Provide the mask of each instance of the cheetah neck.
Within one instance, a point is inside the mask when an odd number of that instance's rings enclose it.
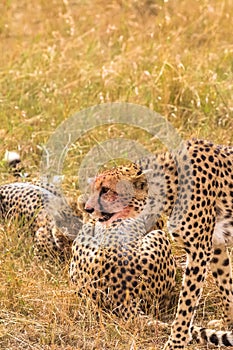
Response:
[[[177,197],[178,177],[177,169],[174,158],[171,153],[167,152],[145,158],[140,160],[139,163],[146,175],[149,186],[149,193],[147,203],[149,207],[149,211],[152,211],[156,217],[160,216],[164,214],[169,216],[174,206]]]

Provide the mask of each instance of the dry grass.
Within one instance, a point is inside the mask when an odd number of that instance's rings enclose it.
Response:
[[[0,5],[1,14],[0,25],[1,66],[0,77],[0,159],[4,157],[5,150],[19,150],[26,169],[33,177],[40,173],[41,148],[55,129],[63,120],[81,109],[106,102],[125,101],[146,106],[164,115],[177,129],[185,139],[192,136],[206,138],[220,143],[233,144],[233,132],[232,100],[233,92],[233,49],[231,27],[231,20],[233,16],[233,6],[230,0],[207,1],[203,0],[177,1],[123,0],[106,2],[102,0],[89,1],[77,0],[28,1],[3,0]],[[0,347],[8,350],[21,349],[129,349],[133,350],[159,348],[168,336],[162,331],[147,328],[145,322],[137,320],[127,324],[108,316],[96,319],[93,307],[86,300],[77,300],[68,281],[67,268],[56,262],[35,262],[31,246],[31,238],[14,226],[3,226],[0,232],[0,260],[1,264],[0,281]],[[141,130],[129,129],[125,131],[114,126],[84,135],[78,142],[67,166],[66,174],[74,175],[86,153],[98,142],[109,138],[125,136],[140,140],[151,152],[158,146]],[[218,317],[218,301],[210,279],[199,313],[199,318],[202,323],[210,318]],[[13,181],[2,161],[0,167],[0,183]],[[68,179],[71,186],[76,189],[77,184]],[[22,238],[18,239],[19,232]]]

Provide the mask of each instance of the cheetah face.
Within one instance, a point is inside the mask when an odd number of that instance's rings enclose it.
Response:
[[[86,202],[84,207],[85,211],[91,214],[93,218],[97,219],[101,222],[108,224],[120,218],[136,217],[142,210],[146,200],[148,189],[146,178],[139,167],[135,165],[128,167],[120,166],[111,170],[108,170],[97,176],[93,181],[91,185],[91,193]]]

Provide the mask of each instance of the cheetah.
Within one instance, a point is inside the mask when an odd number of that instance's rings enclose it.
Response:
[[[127,209],[122,215],[111,220],[111,214],[107,213],[99,220],[97,218],[85,224],[77,235],[72,248],[72,258],[70,266],[70,277],[72,282],[79,287],[78,293],[89,297],[100,307],[122,317],[127,320],[137,315],[145,315],[163,313],[169,307],[168,303],[175,285],[176,270],[174,257],[171,252],[170,242],[162,230],[147,230],[147,222],[141,218],[123,218],[129,215],[131,209]],[[137,188],[137,197],[139,205],[146,199],[148,189],[146,179],[138,166],[133,165],[129,175],[127,167],[124,175],[124,167],[119,168],[119,178],[123,176],[124,180],[129,179],[130,183],[123,181],[121,185],[125,196],[121,199],[126,203],[128,199],[129,188]],[[110,205],[113,205],[113,198],[108,197],[108,190],[102,187],[102,195],[110,200]],[[105,225],[106,219],[109,225]]]
[[[192,338],[192,333],[203,341],[208,341],[216,345],[233,346],[233,332],[221,333],[206,329],[201,329],[193,326],[193,321],[198,304],[209,265],[221,296],[224,312],[224,320],[231,329],[233,322],[233,289],[231,261],[227,247],[233,247],[233,147],[214,144],[208,141],[195,139],[184,143],[174,152],[167,152],[155,155],[138,161],[152,190],[148,192],[148,197],[137,198],[137,191],[141,191],[140,185],[134,188],[134,192],[126,190],[126,184],[120,170],[115,169],[97,176],[92,185],[92,191],[85,204],[85,210],[108,226],[112,222],[121,218],[144,216],[153,224],[161,214],[166,215],[169,220],[169,231],[174,241],[183,247],[187,255],[186,266],[175,319],[171,327],[171,334],[163,350],[184,349]],[[130,167],[127,173],[130,174]]]
[[[16,220],[25,227],[29,227],[34,236],[34,254],[38,257],[42,256],[47,257],[55,254],[61,258],[69,255],[71,251],[71,244],[82,225],[81,217],[75,215],[62,196],[59,189],[55,185],[38,181],[34,183],[26,182],[19,182],[6,184],[0,186],[0,220]]]

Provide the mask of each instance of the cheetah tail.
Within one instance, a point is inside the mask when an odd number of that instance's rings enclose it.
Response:
[[[208,343],[209,344],[213,344],[215,345],[228,347],[233,346],[233,332],[231,331],[223,331],[213,330],[205,328],[194,326],[193,328],[192,335],[195,340],[200,343],[204,344]]]

